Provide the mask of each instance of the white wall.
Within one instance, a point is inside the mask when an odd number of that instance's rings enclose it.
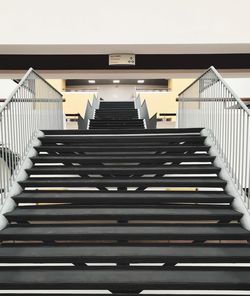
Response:
[[[129,85],[121,85],[117,84],[119,85],[104,85],[99,87],[98,94],[98,98],[101,98],[108,101],[125,101],[134,100],[136,95],[136,91],[135,86]]]
[[[17,85],[13,80],[9,79],[0,79],[0,98],[7,98],[15,88]]]
[[[226,81],[233,90],[239,97],[244,98],[250,98],[250,78],[229,78],[231,79],[226,79]]]
[[[40,45],[39,50],[45,53],[47,45],[84,45],[78,48],[78,52],[85,51],[88,45],[96,45],[94,49],[98,49],[98,45],[128,45],[127,50],[133,50],[133,45],[148,45],[140,48],[150,50],[150,45],[159,45],[204,44],[204,50],[209,50],[211,44],[229,44],[223,48],[231,51],[230,44],[235,43],[234,51],[249,50],[250,39],[249,28],[249,22],[250,0],[211,0],[207,1],[197,0],[93,0],[45,0],[41,1],[27,0],[9,0],[1,1],[0,14],[0,44],[5,46],[0,47],[1,52],[20,49],[22,45]],[[57,50],[68,51],[67,47],[61,47],[57,46]],[[239,45],[241,44],[249,45],[243,49]],[[124,47],[116,47],[117,51],[122,50]],[[14,43],[20,46],[17,48],[13,47]],[[172,48],[167,46],[163,51]],[[176,46],[172,50],[176,50]]]

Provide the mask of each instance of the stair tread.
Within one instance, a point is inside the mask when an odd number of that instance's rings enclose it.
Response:
[[[96,113],[100,112],[98,113],[105,112],[113,114],[112,113],[113,109],[116,109],[120,111],[121,112],[128,112],[126,113],[136,112],[137,114],[138,110],[139,109],[129,108],[112,108],[112,110],[108,109],[107,109],[99,108],[101,109],[96,109],[95,111]]]
[[[250,262],[250,247],[245,245],[237,246],[223,245],[209,246],[205,245],[201,246],[176,245],[154,246],[156,245],[143,246],[111,246],[113,245],[105,246],[98,245],[78,246],[73,246],[4,246],[0,248],[0,262],[57,262],[74,262],[86,260],[90,262],[163,262],[186,262]]]
[[[138,113],[138,109],[128,108],[112,108],[112,110],[108,109],[104,109],[103,108],[99,109],[96,109],[95,112],[98,113],[108,113],[113,114],[113,109],[119,110],[119,114],[120,112],[123,113]]]
[[[30,178],[24,181],[20,181],[19,184],[26,187],[33,186],[43,186],[47,187],[54,186],[72,186],[76,185],[80,187],[85,185],[86,186],[109,186],[114,187],[124,185],[134,187],[143,186],[158,186],[163,187],[167,186],[186,187],[190,186],[195,187],[226,187],[227,182],[219,178],[215,177],[177,177],[155,178],[144,177],[140,178],[109,178],[111,179],[105,178],[61,178],[63,177],[54,178],[50,177],[48,178]]]
[[[128,125],[125,123],[119,124],[115,123],[115,124],[104,123],[106,124],[103,123],[99,124],[91,124],[90,122],[89,128],[92,129],[97,129],[102,128],[100,129],[107,128],[127,128]],[[129,125],[132,128],[144,129],[144,124],[142,123],[140,124]]]
[[[122,120],[123,121],[115,121],[111,122],[113,121],[97,122],[90,122],[89,124],[90,128],[92,126],[100,127],[105,126],[103,127],[107,126],[116,127],[114,126],[120,127],[118,126],[125,127],[142,127],[140,126],[144,127],[144,123],[143,122],[133,123],[127,123]]]
[[[13,199],[17,202],[60,202],[84,202],[90,204],[102,203],[106,205],[109,201],[113,204],[126,203],[124,204],[137,203],[143,204],[150,203],[158,203],[160,204],[168,202],[203,202],[224,203],[232,202],[234,198],[222,191],[208,191],[204,192],[198,191],[183,191],[179,192],[171,191],[160,191],[128,192],[120,192],[80,191],[39,191],[35,190],[33,191],[24,191],[18,195],[14,196]]]
[[[144,123],[129,124],[123,123],[114,122],[116,123],[109,122],[105,122],[107,123],[90,123],[89,126],[90,130],[92,128],[102,128],[100,129],[107,128],[127,128],[128,126],[132,128],[144,128]]]
[[[107,121],[108,120],[98,119],[90,119],[90,122],[96,123],[101,122],[117,122],[115,121],[119,122],[123,122],[125,123],[129,122],[127,123],[141,122],[144,120],[142,119],[134,119],[124,120],[125,119],[118,120],[120,119],[116,120],[118,119],[113,120],[115,119],[110,119]]]
[[[74,267],[2,267],[0,270],[0,284],[3,289],[67,289],[71,290],[72,288],[77,289],[113,289],[129,291],[148,289],[181,290],[190,289],[192,290],[211,289],[211,287],[217,290],[225,289],[228,290],[244,290],[250,288],[250,268],[217,268],[213,267],[205,269],[201,267],[180,267],[166,269],[162,268],[147,267],[139,268],[119,268],[109,267],[81,269]]]
[[[108,124],[104,125],[106,124],[94,125],[90,124],[89,129],[113,129],[111,128],[118,129],[116,128],[123,129],[127,129],[128,125],[124,124],[112,124],[114,125],[110,124]],[[138,124],[134,125],[129,125],[130,128],[137,129],[144,129],[144,124]]]
[[[8,213],[5,213],[5,217],[10,220],[17,219],[20,221],[20,219],[43,219],[47,220],[52,218],[56,220],[65,219],[77,220],[81,218],[86,219],[90,218],[97,219],[118,219],[121,217],[128,219],[146,219],[162,220],[160,219],[169,220],[174,219],[183,220],[187,219],[191,220],[212,218],[213,219],[241,219],[242,214],[230,208],[220,208],[212,207],[214,208],[185,207],[187,208],[179,207],[158,208],[136,207],[137,208],[127,207],[118,208],[110,207],[87,207],[72,207],[40,206],[42,207],[34,206],[30,206],[26,207],[19,207]]]
[[[107,112],[112,113],[112,111],[114,109],[120,110],[122,112],[129,112],[127,113],[132,112],[138,112],[138,109],[132,108],[112,108],[112,110],[109,109],[99,108],[101,109],[96,109],[95,111],[97,112],[95,113],[100,112]]]
[[[139,118],[137,113],[127,114],[129,113],[119,113],[121,112],[113,114],[109,113],[96,113],[94,119],[91,119],[92,122],[96,121],[117,120],[122,120],[126,121],[126,122],[131,120],[132,122],[135,121],[139,121],[144,120]]]
[[[118,128],[122,130],[122,129],[126,129],[128,127],[124,125],[125,126],[120,126],[122,125],[118,126],[114,125],[115,126],[108,125],[107,124],[106,129],[112,129],[112,128],[116,129]],[[91,126],[88,128],[91,130],[96,130],[101,129],[102,131],[105,127],[102,125],[100,126],[93,126],[95,127]],[[139,130],[143,130],[144,129],[144,125],[140,125],[142,126],[131,126],[131,128],[132,128],[139,131]]]
[[[114,115],[110,115],[106,114],[104,115],[96,114],[95,116],[95,120],[107,120],[109,119],[114,120],[118,120],[122,119],[127,120],[139,119],[138,116],[139,115],[123,115],[123,116],[120,114]]]
[[[220,172],[220,168],[216,167],[212,165],[190,165],[168,166],[146,166],[142,167],[138,166],[139,167],[131,166],[113,166],[111,165],[107,167],[103,166],[83,167],[74,167],[52,166],[42,166],[32,167],[31,169],[27,169],[26,172],[29,174],[45,174],[43,173],[50,174],[65,174],[76,173],[74,174],[83,173],[118,173],[123,175],[129,173],[136,174],[134,173],[147,174],[157,174],[162,173],[166,174],[173,173],[171,174],[178,173],[186,173],[195,174],[200,173],[207,174],[216,173]]]
[[[246,240],[250,239],[250,232],[243,228],[238,224],[201,224],[194,224],[160,225],[141,226],[130,224],[103,225],[95,224],[93,227],[86,224],[62,224],[57,225],[49,224],[39,225],[31,224],[23,226],[22,224],[15,226],[16,225],[11,225],[0,231],[0,240],[45,240],[49,239],[60,240],[80,240],[92,239],[101,240],[167,240],[171,239],[176,240],[228,240]]]
[[[67,161],[72,163],[80,161],[85,162],[94,163],[103,162],[107,162],[109,163],[113,161],[126,162],[133,162],[137,163],[142,162],[146,162],[150,163],[155,162],[172,162],[176,161],[181,162],[212,162],[215,160],[215,156],[205,155],[150,155],[122,156],[111,155],[105,156],[107,155],[99,156],[82,156],[74,155],[70,156],[52,155],[54,156],[48,155],[41,155],[29,158],[34,162],[41,162],[45,163],[62,162]]]
[[[139,110],[135,108],[134,109],[134,105],[110,105],[108,106],[104,105],[100,105],[100,108],[95,110],[105,111],[106,111],[106,110],[110,112],[111,111],[116,111],[117,109],[118,113],[121,109],[121,111],[126,110],[128,112],[136,110]]]
[[[138,113],[137,109],[129,109],[131,110],[123,109],[118,109],[114,110],[116,109],[111,110],[105,109],[97,109],[95,113],[95,115],[104,115],[102,114],[106,115],[107,114],[111,116],[118,116],[119,114],[124,115],[138,115]]]
[[[78,138],[78,139],[72,137],[71,139],[67,139],[63,138],[62,139],[56,138],[58,139],[53,139],[43,138],[43,141],[40,137],[39,140],[44,144],[50,144],[54,145],[58,143],[61,145],[65,144],[69,145],[74,145],[75,143],[86,146],[94,145],[103,146],[108,146],[112,145],[117,147],[126,145],[127,146],[156,146],[168,144],[166,145],[171,146],[176,146],[176,142],[177,143],[184,141],[186,145],[187,143],[192,142],[192,144],[197,143],[197,145],[203,144],[205,139],[205,137],[201,139],[199,138],[195,138],[194,140],[184,139],[183,138],[178,140],[179,139],[174,138],[171,140],[167,140],[163,141],[157,139],[150,141],[143,140],[139,142],[135,140],[131,141],[130,140],[132,139],[128,139],[123,141],[117,141],[113,139],[108,139],[108,141],[105,139],[88,141],[88,138],[87,140]],[[101,131],[105,131],[105,129],[100,129]]]
[[[123,119],[114,119],[111,118],[107,119],[91,119],[90,122],[90,126],[91,124],[94,125],[107,124],[111,124],[132,125],[137,125],[144,124],[142,119],[127,119],[129,120]]]
[[[173,146],[164,145],[154,146],[137,146],[133,147],[129,146],[124,146],[124,145],[120,147],[109,145],[111,146],[106,146],[88,145],[88,144],[85,146],[80,145],[76,146],[72,145],[68,146],[62,145],[57,145],[47,146],[43,145],[34,147],[37,151],[68,151],[72,152],[75,151],[81,152],[79,151],[87,151],[92,152],[101,151],[99,152],[106,151],[135,151],[160,151],[182,152],[191,151],[208,151],[210,148],[210,146],[189,146],[185,145]]]

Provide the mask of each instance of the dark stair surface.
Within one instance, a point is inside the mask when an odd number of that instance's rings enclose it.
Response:
[[[196,263],[205,262],[214,263],[218,262],[222,263],[229,262],[233,263],[237,262],[250,263],[250,248],[247,244],[246,246],[232,244],[225,246],[218,244],[212,244],[208,245],[202,244],[191,245],[185,244],[155,245],[132,245],[128,246],[100,245],[68,245],[64,244],[57,246],[3,246],[0,250],[0,263],[40,263],[61,263],[82,262],[83,259],[90,263],[104,263],[108,262],[115,263],[156,263],[167,262]]]
[[[208,206],[199,207],[195,206],[172,206],[155,208],[147,207],[134,208],[134,207],[89,207],[84,206],[72,207],[67,206],[31,206],[18,208],[11,212],[6,214],[5,217],[10,221],[48,220],[81,220],[90,219],[113,220],[111,219],[120,220],[174,220],[174,219],[178,220],[182,219],[187,220],[198,220],[203,219],[212,220],[219,219],[239,220],[243,215],[227,206],[224,207]]]
[[[42,145],[35,147],[37,155],[31,158],[33,166],[26,170],[27,179],[19,182],[23,191],[12,197],[17,206],[14,210],[4,214],[9,224],[0,233],[0,291],[9,290],[14,291],[12,295],[42,295],[41,290],[48,295],[53,295],[46,290],[55,290],[55,295],[72,295],[76,291],[87,296],[93,295],[136,296],[142,291],[151,290],[149,296],[156,296],[159,290],[164,290],[160,295],[168,296],[173,295],[172,290],[185,291],[185,295],[194,295],[193,291],[200,291],[198,295],[207,295],[208,290],[222,290],[225,296],[229,290],[250,291],[250,267],[241,263],[250,264],[250,232],[241,225],[242,213],[233,207],[234,197],[227,193],[226,188],[227,182],[220,177],[220,168],[214,164],[215,157],[209,154],[210,147],[205,144],[206,138],[200,134],[202,129],[165,129],[153,130],[123,127],[93,129],[94,125],[88,130],[44,131],[44,136],[39,138]],[[119,108],[124,123],[136,120],[133,102],[124,102],[114,107],[113,102],[102,102],[100,108],[96,112],[96,116],[112,116],[97,119],[103,121],[116,121],[116,113]],[[31,294],[26,294],[21,290],[30,290]]]
[[[73,190],[75,191],[67,190],[64,191],[60,190],[45,190],[41,191],[33,190],[25,190],[20,194],[13,197],[14,201],[18,204],[19,203],[58,203],[73,204],[94,205],[98,204],[123,205],[137,204],[141,206],[145,204],[150,205],[177,204],[181,203],[194,204],[198,203],[201,204],[213,203],[211,204],[231,204],[233,201],[233,197],[227,194],[223,191],[180,191],[182,192],[174,191],[142,191],[144,192],[136,191],[129,191],[125,192],[119,191],[81,191]]]
[[[62,167],[46,166],[34,167],[30,169],[26,169],[26,172],[30,175],[37,175],[46,174],[53,175],[75,174],[80,176],[84,174],[97,174],[101,173],[106,174],[125,175],[129,175],[160,174],[164,175],[167,174],[218,174],[221,169],[212,165],[198,165],[200,166],[192,165],[174,165],[166,167],[165,165],[159,166],[140,166],[136,167],[131,165],[129,166],[114,166],[116,165],[105,167],[100,165],[100,166],[74,167]]]
[[[32,289],[63,289],[67,290],[80,289],[92,289],[96,290],[101,289],[106,289],[119,292],[124,291],[129,292],[148,290],[210,290],[213,288],[217,290],[250,290],[249,278],[250,268],[239,268],[235,267],[225,268],[221,268],[182,267],[165,268],[153,267],[105,267],[101,268],[95,267],[90,267],[81,269],[73,267],[5,267],[0,269],[0,285],[2,289]]]
[[[115,102],[109,101],[111,102],[100,102],[99,109],[95,109],[95,117],[89,121],[89,129],[99,130],[106,129],[131,129],[135,130],[142,129],[142,131],[145,127],[143,119],[139,119],[138,115],[138,111],[135,107],[134,102],[119,102],[113,101]]]

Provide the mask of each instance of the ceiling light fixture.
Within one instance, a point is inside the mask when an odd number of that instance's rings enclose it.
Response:
[[[137,82],[138,84],[142,84],[146,81],[142,80],[138,80]]]
[[[115,84],[119,84],[120,82],[120,80],[113,80],[114,85]]]
[[[94,80],[88,80],[88,83],[91,84],[95,84],[97,82]]]

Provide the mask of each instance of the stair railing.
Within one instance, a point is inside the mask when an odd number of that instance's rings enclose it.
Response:
[[[144,119],[145,120],[146,128],[148,129],[150,124],[149,123],[149,115],[147,107],[146,101],[144,100],[140,108],[140,117],[141,115],[140,119]]]
[[[94,94],[93,103],[92,104],[94,109],[97,110],[95,109],[99,109],[100,103],[100,99],[95,95]]]
[[[149,127],[147,128],[152,129],[156,129],[157,127],[157,113],[155,113],[149,120]]]
[[[141,105],[141,101],[140,96],[139,94],[135,99],[134,104],[134,106],[136,109],[140,109]]]
[[[239,194],[245,203],[248,209],[250,208],[250,194],[249,190],[250,180],[250,111],[242,101],[235,93],[226,82],[214,67],[211,67],[183,91],[179,94],[178,127],[204,127],[206,133],[212,141],[220,157],[224,162],[226,168]]]
[[[1,163],[5,163],[5,166],[0,165],[0,205],[2,205],[9,193],[12,186],[15,181],[26,158],[39,131],[43,129],[63,129],[63,102],[62,95],[35,71],[31,67],[8,98],[0,107],[0,155]],[[6,169],[6,164],[9,169]]]
[[[88,100],[87,105],[85,111],[84,120],[83,118],[83,123],[81,125],[81,129],[86,130],[88,128],[89,120],[90,119],[92,119],[94,115],[94,109],[93,109],[91,104]]]
[[[91,104],[88,100],[87,105],[88,106],[86,106],[84,118],[79,127],[79,128],[84,130],[88,129],[90,119],[94,119],[95,115],[95,110],[98,109],[99,109],[100,101],[96,96],[97,95],[94,95],[92,103],[92,106]]]

